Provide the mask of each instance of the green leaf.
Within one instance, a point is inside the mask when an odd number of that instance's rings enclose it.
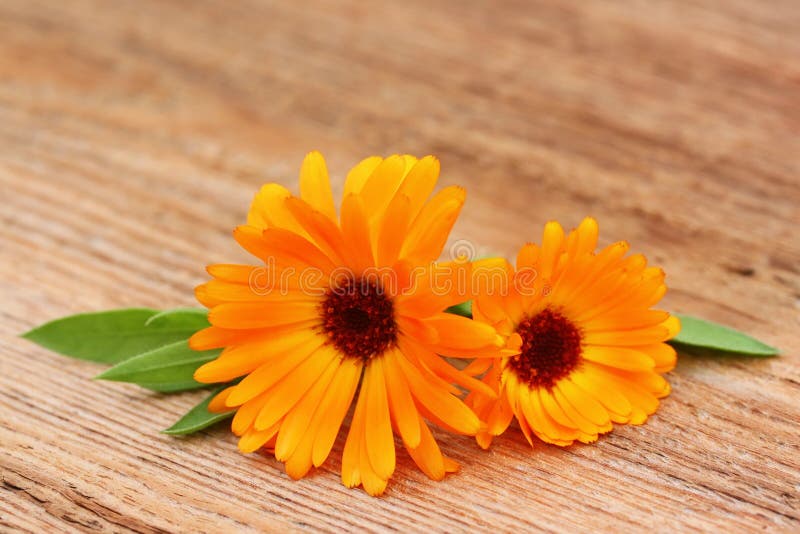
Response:
[[[193,375],[196,369],[202,365],[216,358],[220,354],[220,349],[204,351],[195,351],[190,349],[186,340],[181,340],[144,353],[122,362],[109,369],[95,378],[98,379],[134,383],[151,390],[162,392],[174,392],[207,387],[207,385],[194,380]]]
[[[445,310],[448,313],[459,315],[464,316],[462,317],[472,318],[472,301],[467,301],[460,304],[455,305],[450,307]]]
[[[154,327],[161,329],[173,328],[176,329],[184,329],[192,333],[211,326],[207,318],[208,314],[207,310],[196,308],[177,308],[175,309],[167,310],[157,313],[146,320],[145,325],[147,328]]]
[[[235,410],[219,414],[212,413],[208,411],[208,406],[211,400],[228,385],[216,389],[205,399],[180,418],[177,422],[170,427],[162,431],[162,433],[173,435],[188,435],[206,428],[216,423],[234,416]]]
[[[681,346],[702,348],[717,351],[756,356],[773,356],[778,354],[778,350],[747,335],[719,324],[684,315],[675,314],[681,321],[681,332],[668,342]]]
[[[57,319],[33,329],[21,336],[46,348],[64,355],[85,360],[114,364],[133,356],[179,340],[186,339],[197,330],[194,327],[177,321],[159,320],[146,327],[145,323],[157,315],[162,315],[157,310],[138,308],[132,308],[100,312],[80,314]]]

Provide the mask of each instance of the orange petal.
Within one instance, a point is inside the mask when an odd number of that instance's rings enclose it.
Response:
[[[238,340],[245,336],[241,330],[233,329],[226,329],[212,326],[196,332],[189,338],[189,346],[194,350],[207,350],[224,347],[233,344]]]
[[[490,358],[480,358],[474,360],[467,365],[463,370],[464,373],[474,376],[479,375],[485,372],[492,366],[496,359]]]
[[[483,450],[488,450],[491,445],[494,436],[487,432],[481,430],[475,437],[478,444]]]
[[[540,389],[537,391],[542,408],[553,421],[565,428],[568,428],[576,431],[573,439],[577,439],[577,427],[573,422],[566,414],[554,398],[552,393],[544,389]]]
[[[459,351],[479,350],[490,348],[498,348],[504,344],[497,334],[495,329],[489,325],[449,313],[441,313],[425,319],[425,324],[435,329],[438,334],[438,340],[433,348],[438,353],[449,356]]]
[[[530,429],[542,440],[552,444],[564,446],[570,444],[577,436],[573,429],[566,428],[559,425],[552,419],[548,415],[544,410],[536,390],[532,391],[528,388],[523,386],[518,389],[519,401],[519,406]]]
[[[360,272],[369,267],[376,265],[372,249],[369,225],[367,221],[365,208],[361,197],[356,194],[350,194],[343,199],[341,214],[341,227],[344,238],[349,244],[354,256],[350,265],[356,272]]]
[[[517,419],[521,430],[524,436],[530,445],[533,446],[533,440],[532,438],[534,434],[527,421],[525,417],[519,417],[518,415]]]
[[[420,442],[418,446],[413,448],[406,445],[407,451],[417,465],[427,476],[433,480],[441,480],[445,477],[446,469],[445,462],[441,452],[428,427],[422,419],[418,417],[417,422],[419,426]]]
[[[440,168],[440,164],[437,158],[429,155],[424,157],[415,163],[402,182],[397,194],[407,196],[410,200],[410,207],[409,212],[411,221],[415,218],[432,192],[438,179]]]
[[[619,377],[628,382],[635,384],[648,392],[657,398],[662,398],[668,395],[671,389],[669,384],[660,374],[650,371],[627,371],[616,369],[611,369],[612,374]]]
[[[383,160],[381,157],[373,156],[364,159],[351,169],[348,173],[345,181],[344,190],[344,199],[351,194],[359,194],[368,179]]]
[[[470,287],[473,271],[471,262],[442,262],[431,264],[424,269],[419,268],[413,271],[413,279],[404,292],[397,297],[396,303],[399,314],[423,318],[442,312],[449,307],[472,299],[474,295]]]
[[[582,357],[590,361],[612,367],[628,370],[652,370],[655,364],[654,360],[647,354],[643,352],[625,347],[616,347],[589,345],[582,348]]]
[[[403,178],[405,169],[405,162],[401,156],[393,155],[380,162],[366,181],[360,191],[366,210],[367,219],[371,223],[380,217],[395,194]]]
[[[377,476],[382,479],[388,479],[395,470],[395,449],[388,402],[383,366],[383,358],[375,358],[366,365],[363,386],[366,395],[367,394],[365,438],[367,456]]]
[[[433,386],[444,390],[456,396],[460,396],[462,392],[448,380],[443,379],[431,369],[427,362],[426,354],[432,353],[429,349],[415,342],[406,336],[401,335],[398,340],[398,346],[400,354],[413,366],[419,370],[429,383]]]
[[[404,345],[413,345],[413,349],[415,353],[415,357],[430,369],[433,373],[449,382],[457,384],[468,390],[475,391],[479,391],[483,394],[492,398],[496,398],[496,393],[487,385],[483,382],[474,378],[467,373],[456,368],[436,353],[409,340]]]
[[[620,346],[628,346],[648,344],[653,344],[666,341],[670,338],[671,333],[669,329],[663,325],[657,325],[637,329],[616,331],[592,332],[586,332],[583,336],[583,343],[587,345]]]
[[[399,434],[407,447],[416,448],[420,442],[419,416],[408,386],[401,369],[395,360],[394,352],[390,352],[384,356],[384,376],[392,418],[395,422]]]
[[[590,395],[585,392],[567,377],[558,382],[557,387],[564,395],[571,405],[584,417],[595,425],[601,428],[607,426],[610,421],[608,413],[602,405]]]
[[[304,435],[290,457],[286,460],[285,469],[287,475],[294,480],[298,480],[305,476],[312,466],[312,456],[313,441],[309,435]]]
[[[226,303],[215,307],[209,311],[208,320],[212,325],[223,328],[240,329],[252,329],[296,323],[313,319],[319,317],[319,303],[314,301],[301,301],[293,302],[273,301],[254,303],[246,302]]]
[[[248,252],[264,262],[270,254],[270,250],[268,246],[262,239],[262,229],[249,225],[241,225],[234,229],[233,236],[239,245]]]
[[[338,264],[333,262],[330,257],[313,243],[299,234],[278,228],[271,228],[264,231],[262,235],[262,242],[268,251],[267,260],[267,266],[271,263],[278,263],[282,267],[294,264],[300,269],[307,266],[319,269],[326,275],[335,269]],[[269,257],[274,257],[276,262],[270,262]]]
[[[412,394],[421,407],[427,408],[432,414],[459,433],[473,435],[480,429],[480,422],[476,415],[458,398],[452,395],[442,388],[432,385],[402,354],[398,353],[397,361],[409,385]]]
[[[388,478],[384,478],[378,475],[372,465],[368,453],[368,444],[367,431],[362,432],[362,443],[359,450],[359,469],[361,477],[361,482],[364,489],[370,496],[380,496],[385,490],[388,482]]]
[[[269,396],[266,402],[261,409],[254,423],[256,429],[268,428],[283,418],[325,373],[327,368],[337,364],[339,357],[334,351],[322,347],[301,363],[282,380],[268,390]]]
[[[303,439],[305,434],[313,435],[313,430],[309,430],[310,423],[324,396],[330,384],[338,370],[338,364],[328,366],[320,377],[300,400],[295,407],[290,410],[282,421],[275,445],[275,457],[280,461],[286,462],[294,453]],[[307,454],[309,468],[311,465],[311,453],[312,445],[309,444]]]
[[[360,461],[364,430],[366,405],[366,396],[363,391],[359,393],[349,430],[342,455],[342,464],[341,471],[343,484],[347,487],[355,487],[361,484],[362,479],[361,472]]]
[[[589,332],[629,330],[639,329],[663,323],[670,317],[668,312],[656,310],[638,309],[625,309],[601,315],[583,324],[583,330]]]
[[[418,160],[415,156],[407,154],[402,154],[401,156],[403,160],[404,166],[403,177],[405,178],[416,164]]]
[[[651,345],[629,347],[647,354],[655,361],[655,372],[664,373],[673,369],[676,363],[677,357],[675,349],[671,346],[665,343],[660,343]]]
[[[301,166],[299,181],[301,196],[303,200],[330,219],[332,221],[336,221],[336,215],[333,196],[327,169],[323,156],[318,151],[312,151],[306,155]]]
[[[564,233],[563,229],[559,223],[554,221],[549,221],[545,226],[543,233],[540,257],[540,276],[545,280],[550,279],[553,275],[556,264],[563,250],[564,240]]]
[[[263,266],[240,265],[234,264],[214,264],[206,267],[207,272],[212,276],[221,280],[234,283],[248,284],[255,271],[264,269]]]
[[[233,389],[233,386],[231,386],[226,388],[221,391],[210,401],[208,405],[207,410],[212,413],[223,413],[227,412],[231,410],[225,403],[230,393]]]
[[[506,320],[508,317],[504,307],[504,300],[501,295],[479,294],[477,298],[473,301],[472,306],[473,318],[482,322],[493,325],[497,324],[502,321]]]
[[[456,461],[446,456],[443,456],[444,464],[446,473],[454,473],[458,471],[460,466]]]
[[[438,330],[424,320],[416,319],[412,317],[398,316],[396,319],[399,331],[404,335],[424,344],[436,344],[439,340]]]
[[[311,241],[329,258],[338,265],[343,265],[347,256],[345,244],[341,231],[334,221],[322,212],[316,210],[304,200],[294,197],[286,200],[286,206],[311,237]]]
[[[308,337],[298,345],[285,348],[271,353],[261,354],[255,363],[245,359],[242,363],[242,367],[254,368],[234,389],[227,399],[227,405],[231,407],[245,404],[263,393],[268,391],[280,381],[289,379],[290,375],[299,367],[308,361],[311,357],[324,344],[324,338],[309,332]],[[248,352],[240,351],[237,355],[237,360],[247,356]],[[317,366],[313,363],[306,365],[303,369]]]
[[[509,401],[506,395],[502,394],[498,398],[491,406],[485,421],[489,433],[496,436],[502,434],[510,424],[514,414]]]
[[[286,188],[278,184],[272,183],[263,186],[255,196],[247,217],[247,224],[261,230],[268,228],[282,228],[307,238],[305,232],[286,208],[284,201],[292,195]]]
[[[579,386],[604,405],[610,414],[617,414],[627,419],[630,416],[632,407],[627,398],[619,392],[615,384],[605,378],[608,375],[596,371],[596,366],[583,366],[582,368],[571,375],[571,379]]]
[[[639,385],[609,371],[597,370],[608,382],[612,384],[617,391],[626,397],[632,406],[632,410],[630,420],[630,424],[642,424],[647,418],[647,416],[655,412],[659,404],[658,399],[644,388]]]
[[[308,291],[295,288],[264,287],[256,285],[248,285],[232,283],[216,280],[212,280],[196,287],[195,293],[199,301],[203,302],[207,300],[214,301],[221,303],[228,302],[260,302],[276,300],[309,301],[319,299]]]
[[[671,316],[662,323],[662,325],[667,328],[668,332],[669,339],[674,338],[680,332],[681,328],[680,320],[675,316]]]
[[[204,383],[225,382],[249,373],[253,371],[266,362],[282,356],[286,353],[305,350],[309,353],[325,342],[325,338],[312,331],[303,329],[298,330],[241,345],[228,348],[217,358],[199,367],[194,374],[195,380]]]
[[[610,271],[615,271],[614,276],[619,276],[618,271],[615,270],[614,266],[628,251],[630,247],[627,242],[621,241],[608,246],[599,252],[590,263],[580,282],[568,288],[561,287],[561,297],[564,302],[573,302],[579,295],[581,300],[592,300],[583,298],[589,293],[598,294],[606,294],[609,288],[607,283],[603,285],[598,283],[598,279],[609,274]]]
[[[238,443],[239,450],[244,453],[250,453],[259,449],[272,439],[277,433],[279,425],[277,424],[272,427],[264,430],[258,430],[251,428],[242,435]]]
[[[436,260],[440,255],[452,228],[464,204],[466,193],[464,189],[456,186],[450,186],[437,193],[422,209],[411,225],[399,257],[422,263],[428,263]]]
[[[575,316],[575,320],[586,324],[592,319],[607,314],[614,313],[614,310],[625,309],[647,308],[658,302],[666,292],[666,287],[663,283],[664,273],[659,269],[648,270],[644,274],[628,273],[623,276],[618,273],[612,272],[607,279],[598,280],[596,287],[608,288],[605,293],[601,292],[594,295],[594,302],[579,314]]]
[[[532,243],[526,243],[518,252],[516,260],[516,269],[520,270],[524,268],[533,268],[537,266],[541,251],[537,245]]]
[[[376,252],[377,266],[390,266],[396,262],[406,234],[410,216],[410,200],[406,195],[398,194],[390,202],[382,218],[374,248]]]
[[[589,254],[593,253],[597,245],[599,230],[598,222],[592,217],[585,217],[576,230],[573,230],[570,237],[574,236],[573,241],[567,249],[568,254],[572,257]]]
[[[329,455],[344,418],[350,407],[361,376],[362,364],[352,359],[344,359],[341,364],[338,373],[325,396],[310,428],[316,429],[312,455],[313,466],[319,467]]]
[[[559,406],[572,423],[572,426],[576,428],[581,432],[590,435],[594,435],[598,434],[598,429],[596,425],[590,421],[573,406],[568,400],[557,384],[552,390],[551,393]]]
[[[268,390],[255,398],[250,400],[238,408],[231,423],[231,429],[234,434],[238,436],[244,435],[253,425],[253,423],[261,408],[268,398]]]

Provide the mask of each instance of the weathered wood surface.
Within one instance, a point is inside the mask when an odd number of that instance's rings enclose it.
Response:
[[[523,2],[273,3],[251,2],[47,2],[3,0],[0,4],[0,334],[0,467],[0,530],[383,530],[637,530],[795,530],[800,529],[800,340],[800,237],[800,4],[793,0],[770,2]],[[671,289],[666,306],[741,328],[784,350],[782,358],[762,360],[683,356],[669,378],[675,390],[646,426],[619,428],[593,446],[530,448],[516,429],[506,434],[485,454],[468,437],[443,438],[443,449],[463,464],[462,471],[438,484],[428,481],[403,453],[386,497],[375,499],[339,483],[341,441],[328,464],[304,481],[292,483],[274,459],[237,453],[234,437],[223,427],[180,440],[158,434],[202,395],[158,396],[131,386],[90,381],[100,367],[54,355],[15,336],[32,326],[70,313],[126,306],[193,306],[192,287],[205,280],[204,264],[245,259],[230,236],[259,184],[276,180],[293,187],[301,156],[312,147],[323,150],[336,177],[365,154],[436,153],[443,163],[443,182],[468,185],[468,205],[453,235],[493,252],[510,253],[524,240],[537,239],[543,222],[554,217],[570,227],[588,213],[599,218],[603,242],[624,239],[666,269]]]

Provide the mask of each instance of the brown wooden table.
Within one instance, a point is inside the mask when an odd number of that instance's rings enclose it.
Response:
[[[263,530],[629,530],[788,531],[800,529],[800,340],[800,38],[800,4],[793,0],[762,2],[426,2],[414,0],[392,3],[4,1],[0,5],[0,334],[0,467],[0,530],[200,531]],[[445,437],[442,448],[462,464],[462,471],[438,484],[425,479],[403,451],[390,489],[380,500],[339,484],[341,438],[328,464],[300,483],[289,480],[280,464],[267,456],[238,454],[235,437],[223,426],[183,440],[158,434],[204,394],[160,396],[129,385],[90,381],[100,366],[57,356],[15,336],[35,325],[66,314],[126,306],[192,306],[194,286],[206,280],[204,264],[247,259],[230,237],[258,185],[274,180],[294,187],[301,156],[314,147],[326,153],[338,194],[347,168],[363,156],[399,152],[439,155],[445,184],[465,184],[470,195],[452,238],[470,240],[485,252],[512,253],[523,240],[538,239],[544,221],[555,218],[572,227],[587,213],[600,219],[602,243],[625,239],[668,272],[668,308],[727,323],[783,349],[783,357],[763,360],[683,355],[669,378],[675,391],[644,427],[620,427],[592,446],[530,448],[515,428],[484,454],[469,437]]]

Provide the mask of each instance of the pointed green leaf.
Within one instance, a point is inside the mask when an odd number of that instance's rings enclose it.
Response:
[[[235,410],[219,414],[208,412],[208,406],[211,400],[221,391],[228,386],[223,386],[215,390],[205,399],[180,418],[177,422],[170,427],[162,431],[162,433],[173,435],[184,435],[191,434],[206,428],[218,422],[234,416]]]
[[[162,311],[148,318],[144,325],[147,327],[153,327],[161,329],[171,328],[184,329],[192,333],[211,326],[207,319],[208,313],[206,309],[194,308],[177,308],[174,309]]]
[[[81,314],[60,318],[33,329],[21,336],[51,350],[70,357],[104,363],[118,363],[130,357],[179,340],[186,340],[197,329],[192,325],[170,321],[155,321],[146,328],[145,323],[160,312],[151,309],[131,308]]]
[[[684,315],[674,314],[681,320],[681,332],[669,342],[680,346],[704,348],[710,350],[756,356],[773,356],[778,354],[778,350],[747,335],[719,324]]]
[[[204,351],[195,351],[190,349],[186,340],[182,340],[144,353],[129,359],[118,364],[96,377],[98,379],[134,383],[151,390],[162,392],[173,392],[207,387],[207,385],[194,381],[193,376],[196,369],[202,365],[216,358],[221,353],[219,349]]]
[[[467,301],[460,304],[455,305],[450,307],[445,310],[448,313],[459,315],[464,316],[462,317],[472,318],[472,301]]]

